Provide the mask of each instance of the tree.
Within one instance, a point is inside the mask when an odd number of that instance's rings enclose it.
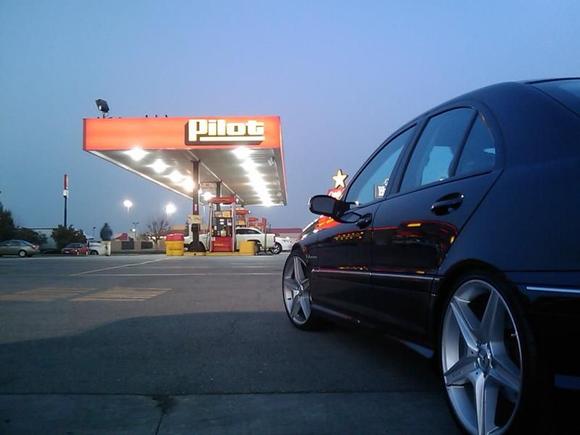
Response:
[[[14,238],[15,226],[12,216],[10,211],[4,209],[2,204],[0,202],[0,241],[7,240]]]
[[[11,212],[3,207],[2,203],[0,203],[0,241],[15,239],[24,240],[34,244],[40,245],[46,242],[46,237],[29,228],[19,227],[15,225]]]
[[[67,227],[60,225],[52,231],[52,237],[57,244],[58,249],[61,249],[70,243],[86,243],[86,238],[84,234],[81,230],[76,230],[72,225]]]
[[[161,238],[167,234],[170,228],[169,222],[163,217],[161,217],[152,220],[147,226],[149,231],[147,235],[157,243]]]
[[[101,229],[100,232],[100,236],[102,241],[111,241],[113,234],[113,232],[111,228],[108,223],[105,223]]]

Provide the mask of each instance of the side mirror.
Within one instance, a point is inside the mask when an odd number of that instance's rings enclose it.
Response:
[[[309,208],[312,213],[327,216],[332,218],[336,220],[340,220],[340,218],[349,208],[349,204],[343,201],[337,199],[333,197],[326,195],[316,195],[311,198],[309,202]]]

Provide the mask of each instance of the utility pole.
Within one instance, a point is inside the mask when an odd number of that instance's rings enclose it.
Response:
[[[69,194],[68,183],[68,175],[64,173],[64,188],[63,192],[64,202],[64,226],[66,229],[67,225],[67,203]]]

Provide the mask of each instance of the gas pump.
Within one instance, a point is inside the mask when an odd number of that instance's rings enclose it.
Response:
[[[210,222],[211,222],[210,233],[210,248],[211,252],[235,252],[235,215],[234,211],[236,205],[234,196],[228,196],[226,197],[216,197],[211,199],[210,202],[212,204]],[[230,207],[220,207],[220,210],[215,209],[217,204],[229,206]]]

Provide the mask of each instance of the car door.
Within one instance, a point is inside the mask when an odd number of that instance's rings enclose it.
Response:
[[[400,170],[395,183],[398,187],[397,191],[381,204],[376,214],[373,236],[373,253],[372,276],[376,318],[407,333],[422,337],[427,333],[426,329],[431,285],[437,278],[438,267],[465,224],[487,193],[499,174],[496,142],[488,124],[481,113],[473,108],[458,107],[430,116],[424,123],[422,132],[413,148],[406,157],[407,164],[404,171]]]
[[[347,314],[352,317],[366,317],[369,309],[370,271],[372,240],[372,227],[375,213],[386,194],[392,172],[405,146],[410,140],[415,130],[413,125],[382,146],[365,164],[357,174],[348,188],[344,200],[353,204],[350,211],[343,217],[347,222],[326,221],[324,225],[318,225],[317,243],[310,248],[311,254],[316,258],[317,266],[313,272],[313,305],[320,304],[324,308]]]
[[[17,255],[20,249],[20,245],[18,241],[14,240],[12,241],[10,241],[8,245],[8,251],[7,253],[11,255]]]

